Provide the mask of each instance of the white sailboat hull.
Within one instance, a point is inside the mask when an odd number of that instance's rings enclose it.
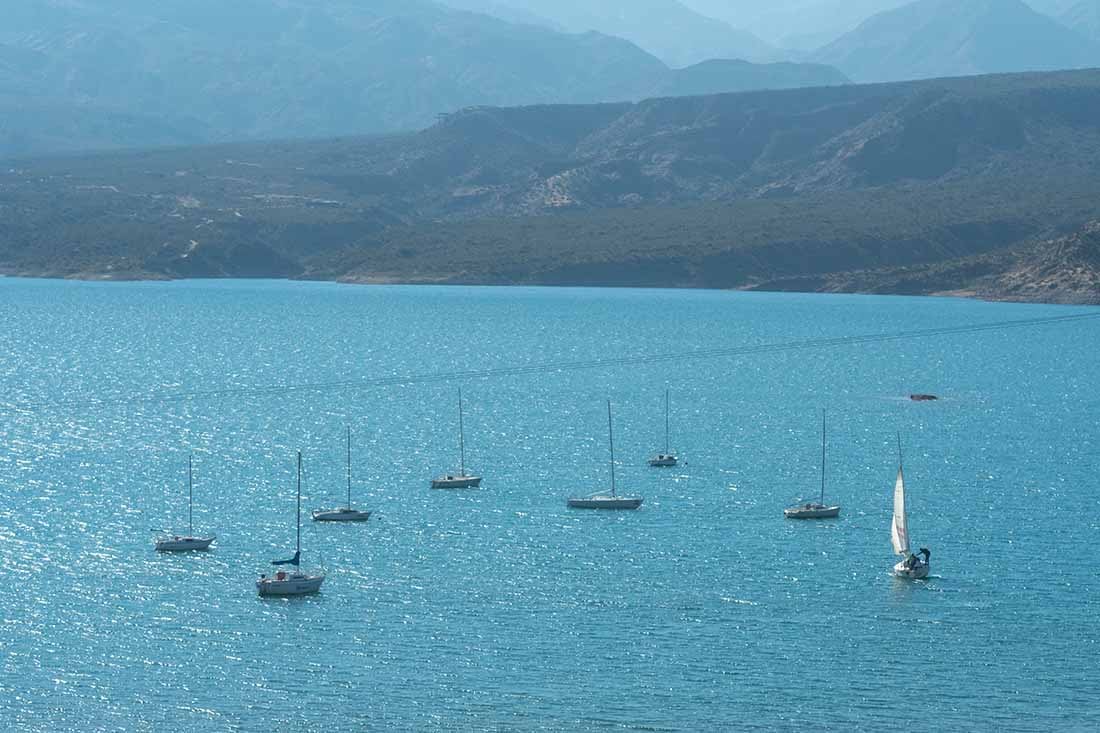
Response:
[[[449,475],[431,480],[431,489],[468,489],[479,488],[482,481],[482,477],[462,475]]]
[[[819,504],[807,504],[788,508],[784,510],[784,517],[791,519],[806,519],[837,518],[840,512],[841,506],[827,506]]]
[[[930,569],[930,565],[924,562],[920,562],[910,567],[904,560],[894,565],[893,572],[896,577],[908,579],[924,579],[929,575]]]
[[[674,467],[678,465],[678,457],[671,455],[658,455],[648,460],[648,465],[652,467]]]
[[[320,522],[363,522],[368,520],[371,515],[371,511],[362,511],[349,508],[329,510],[316,510],[312,512],[312,520]]]
[[[281,572],[272,577],[262,577],[257,581],[256,585],[259,596],[296,596],[317,593],[320,589],[325,579],[324,575],[314,575],[298,572]]]
[[[155,542],[155,550],[159,552],[173,552],[204,551],[209,549],[216,537],[203,538],[179,536],[158,538]]]
[[[613,510],[634,510],[640,508],[645,498],[637,497],[593,496],[580,498],[568,498],[567,503],[568,507],[578,509]]]

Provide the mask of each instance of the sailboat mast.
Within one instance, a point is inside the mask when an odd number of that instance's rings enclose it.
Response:
[[[302,467],[302,460],[301,451],[298,451],[297,458],[297,503],[296,526],[296,553],[300,553],[300,533],[301,529],[300,514],[301,481]]]
[[[612,418],[611,401],[608,399],[608,415],[609,437],[609,442],[611,462],[611,492],[612,496],[615,496],[616,487],[615,482],[615,467],[614,444],[613,439]]]
[[[351,508],[351,439],[350,426],[347,426],[347,507]]]
[[[465,476],[466,474],[464,466],[464,435],[463,416],[462,397],[461,388],[458,391],[459,412],[460,454],[460,475]]]
[[[826,465],[826,436],[825,415],[825,411],[823,408],[822,415],[822,463],[821,486],[821,495],[820,504],[824,506],[825,475]]]
[[[670,452],[670,424],[669,420],[670,402],[669,390],[666,388],[665,411],[665,424],[666,430],[665,453],[667,456]]]
[[[193,535],[193,479],[192,466],[193,456],[189,454],[188,480],[189,478],[189,535]]]
[[[903,463],[902,446],[900,436],[900,431],[898,431],[897,434],[898,456],[899,458],[899,471],[903,471]]]

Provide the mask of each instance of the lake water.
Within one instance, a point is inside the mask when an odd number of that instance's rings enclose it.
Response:
[[[0,622],[0,729],[21,731],[486,730],[1096,730],[1100,725],[1100,582],[1095,558],[1100,530],[1100,330],[1095,322],[752,355],[387,386],[354,385],[347,381],[602,359],[1042,317],[1089,310],[934,299],[627,290],[363,287],[277,282],[81,283],[0,279]],[[304,557],[330,571],[321,595],[297,600],[259,600],[252,585],[269,560],[294,553],[294,451],[305,454],[305,509],[342,502],[346,425],[354,439],[354,502],[377,512],[365,526],[303,526]],[[933,549],[933,578],[912,584],[890,578],[889,526],[898,430],[904,442],[913,542]],[[614,401],[620,489],[646,496],[642,510],[616,514],[569,511],[563,499],[607,487],[606,398]],[[215,551],[187,557],[152,553],[150,527],[186,527],[187,454],[195,454],[195,529],[218,534]],[[821,408],[829,413],[828,496],[844,505],[839,521],[785,522],[782,507],[819,490]],[[482,490],[449,493],[428,490],[429,478],[457,464],[456,392],[465,398],[467,464],[485,476]],[[672,443],[686,463],[672,470],[649,469],[645,458],[663,446],[663,393],[672,393]],[[213,391],[330,382],[324,390]],[[912,403],[904,397],[918,391],[942,395],[937,403]],[[200,392],[192,399],[133,399]]]

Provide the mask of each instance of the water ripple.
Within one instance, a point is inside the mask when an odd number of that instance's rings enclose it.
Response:
[[[482,491],[430,492],[427,478],[456,462],[452,384],[41,414],[11,413],[0,426],[0,575],[14,591],[0,596],[0,726],[22,731],[475,730],[878,730],[884,725],[940,729],[1085,730],[1100,727],[1096,575],[1079,554],[1095,542],[1096,374],[1100,334],[1053,328],[1019,340],[990,335],[805,354],[479,381],[466,387],[467,462],[487,477]],[[434,368],[489,367],[559,354],[583,360],[644,349],[655,323],[678,323],[678,349],[1043,315],[1060,309],[937,300],[630,291],[356,288],[300,283],[173,283],[126,285],[0,280],[9,338],[0,344],[2,392],[23,402],[162,389],[364,378]],[[376,512],[365,526],[303,526],[306,557],[330,570],[323,594],[303,599],[259,599],[253,587],[256,574],[293,548],[294,451],[306,452],[306,508],[339,502],[344,491],[343,429],[355,428],[355,499]],[[895,582],[887,537],[895,428],[905,434],[915,537],[935,549],[936,572],[926,583]],[[563,497],[608,485],[602,399],[615,400],[621,484],[647,496],[640,512],[611,515],[569,511]],[[780,508],[816,491],[819,475],[816,409],[831,413],[829,492],[845,505],[841,521],[814,525],[783,521]],[[195,455],[195,527],[219,535],[212,552],[175,557],[151,552],[151,528],[186,526],[186,457]],[[675,443],[690,459],[672,472],[651,472],[644,459],[662,440],[664,387],[673,388]],[[943,403],[916,406],[899,397],[917,389],[949,393]],[[898,690],[927,705],[898,706]]]

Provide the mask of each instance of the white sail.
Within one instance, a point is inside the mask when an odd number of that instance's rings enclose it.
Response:
[[[897,475],[894,493],[894,505],[891,535],[894,552],[899,555],[906,555],[910,553],[905,500],[905,489],[902,469],[899,467]]]

